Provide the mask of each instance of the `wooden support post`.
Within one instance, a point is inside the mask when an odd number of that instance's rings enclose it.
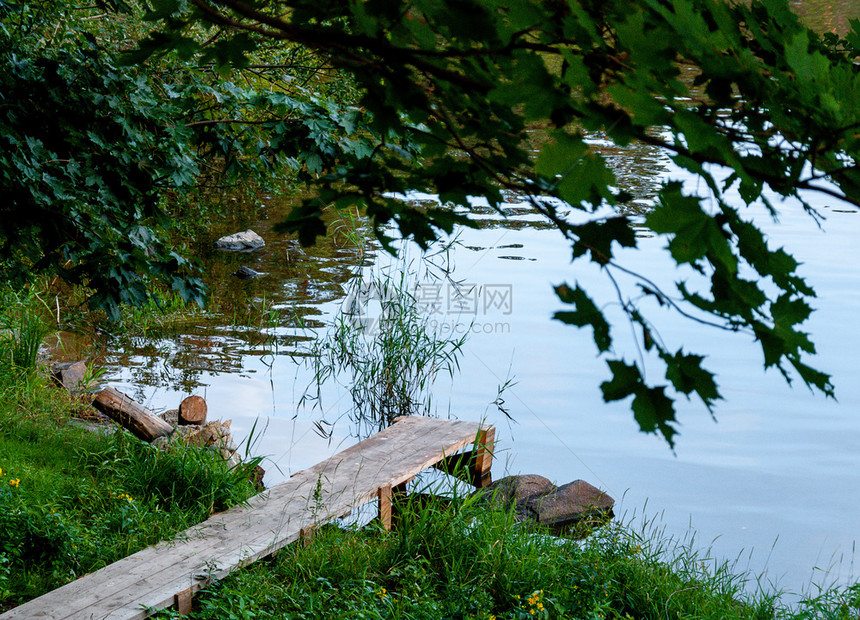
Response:
[[[192,599],[193,593],[192,588],[188,588],[174,595],[174,606],[180,615],[188,615],[192,610]]]
[[[479,431],[476,436],[476,448],[475,461],[473,467],[473,472],[474,486],[481,488],[490,484],[492,480],[490,472],[492,464],[495,438],[495,427]]]
[[[379,519],[384,529],[388,530],[392,529],[392,485],[386,485],[377,489],[377,493],[379,512]]]

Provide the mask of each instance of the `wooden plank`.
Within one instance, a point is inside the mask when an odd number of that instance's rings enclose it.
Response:
[[[473,445],[483,428],[479,423],[416,417],[402,418],[391,427],[294,476],[251,499],[247,507],[237,506],[185,531],[173,540],[150,547],[0,615],[1,620],[25,618],[129,620],[148,617],[147,608],[159,609],[179,603],[177,596],[189,596],[214,579],[223,578],[233,570],[271,554],[298,539],[302,531],[306,532],[369,501],[380,499],[379,490],[396,488],[430,466],[463,448]]]

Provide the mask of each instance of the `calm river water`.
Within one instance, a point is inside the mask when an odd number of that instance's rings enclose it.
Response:
[[[807,325],[819,352],[813,364],[834,376],[838,400],[828,400],[799,385],[789,388],[776,372],[763,373],[761,353],[749,337],[714,331],[656,311],[652,315],[669,347],[707,353],[707,367],[717,372],[724,399],[715,409],[716,422],[698,402],[679,402],[680,435],[674,455],[659,437],[639,433],[627,403],[603,404],[598,385],[607,378],[605,363],[596,356],[590,333],[550,320],[560,307],[551,285],[581,282],[612,311],[612,291],[600,273],[584,265],[570,266],[570,247],[532,211],[512,197],[507,220],[484,212],[481,228],[461,231],[448,259],[468,303],[444,280],[424,280],[418,289],[440,332],[470,331],[457,376],[436,385],[437,414],[472,420],[484,418],[497,426],[498,449],[492,475],[537,472],[561,484],[582,477],[616,497],[621,518],[640,524],[643,513],[672,536],[710,550],[711,558],[738,560],[738,568],[795,593],[817,584],[856,580],[854,547],[860,530],[860,382],[857,369],[860,344],[860,211],[824,199],[815,203],[825,217],[820,227],[795,204],[784,204],[778,224],[755,208],[746,214],[766,230],[773,246],[784,246],[802,262],[801,272],[817,289],[816,311]],[[174,408],[182,397],[195,393],[207,397],[211,418],[232,419],[237,438],[247,437],[256,422],[254,453],[268,456],[268,484],[322,460],[357,439],[347,390],[334,384],[326,387],[321,407],[298,406],[312,377],[301,356],[308,339],[323,331],[339,310],[349,281],[356,273],[419,268],[421,261],[398,261],[334,240],[288,261],[285,242],[268,231],[281,209],[273,198],[268,206],[217,225],[212,237],[251,227],[267,239],[266,249],[249,255],[211,254],[208,260],[218,319],[122,343],[104,358],[112,384],[157,409]],[[671,176],[692,184],[657,152],[639,146],[633,151],[603,151],[616,165],[621,184],[632,190],[647,209],[649,192],[660,179]],[[639,250],[620,255],[620,263],[645,273],[666,286],[682,276],[664,256],[665,239],[642,236]],[[837,26],[859,12],[855,4],[795,2],[802,10]],[[269,274],[258,280],[241,282],[228,274],[243,264]],[[490,403],[508,377],[517,382],[503,394],[512,422]],[[255,328],[240,327],[250,308],[274,307],[278,312],[257,316]],[[633,359],[636,351],[625,345],[626,325],[616,324],[618,350]],[[318,432],[322,420],[329,434],[328,440]]]

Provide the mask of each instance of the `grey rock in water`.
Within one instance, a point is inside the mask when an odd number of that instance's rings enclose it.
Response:
[[[86,363],[82,361],[72,362],[54,364],[51,368],[52,375],[57,383],[72,393],[83,392],[87,387],[85,384],[87,369]]]
[[[265,247],[265,241],[255,232],[249,229],[245,231],[222,237],[215,242],[215,249],[233,251],[250,251]]]
[[[606,493],[583,480],[577,480],[560,487],[553,492],[545,495],[529,498],[526,503],[527,509],[533,514],[533,518],[541,525],[546,526],[553,530],[564,530],[581,524],[589,526],[602,525],[613,517],[614,499]]]
[[[609,521],[614,515],[612,511],[614,499],[585,481],[578,480],[559,487],[543,476],[529,474],[504,477],[475,492],[496,507],[514,510],[517,521],[545,527],[553,534],[583,534]]]
[[[248,279],[254,279],[259,278],[262,274],[246,266],[241,266],[237,271],[232,273],[235,277],[243,280]]]

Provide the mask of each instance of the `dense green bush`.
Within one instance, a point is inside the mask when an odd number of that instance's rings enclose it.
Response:
[[[0,262],[4,267],[4,278],[18,286],[44,271],[89,288],[89,306],[105,309],[112,320],[118,320],[121,304],[144,305],[158,288],[178,292],[184,300],[202,301],[205,289],[187,255],[187,241],[168,234],[183,223],[171,221],[168,212],[197,222],[194,203],[186,204],[185,192],[205,184],[220,192],[233,185],[278,184],[286,174],[306,179],[318,175],[342,158],[359,159],[370,151],[355,134],[362,114],[348,103],[353,97],[348,80],[330,80],[317,76],[322,61],[299,46],[258,52],[258,64],[242,73],[196,63],[179,53],[148,64],[135,64],[121,54],[132,45],[134,33],[147,30],[140,2],[83,3],[48,0],[38,3],[0,2],[0,187],[5,198],[0,206]]]
[[[202,292],[200,281],[189,280],[188,263],[164,243],[158,233],[165,217],[160,208],[161,194],[168,187],[179,188],[193,184],[198,168],[183,125],[174,123],[180,110],[154,92],[152,83],[128,70],[121,70],[100,52],[92,37],[83,37],[78,48],[55,51],[19,49],[9,37],[0,34],[0,181],[5,197],[0,210],[0,257],[17,267],[6,274],[19,285],[34,272],[52,270],[73,283],[86,283],[96,291],[92,304],[107,308],[115,318],[120,303],[143,302],[153,278],[191,298]]]

